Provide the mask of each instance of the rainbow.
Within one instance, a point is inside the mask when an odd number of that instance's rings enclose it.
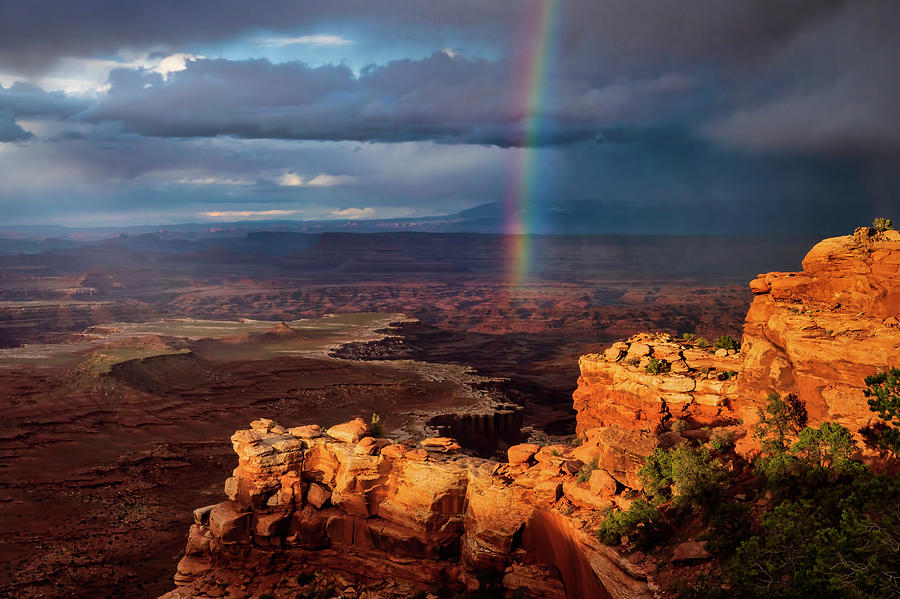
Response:
[[[536,147],[540,145],[542,135],[540,113],[548,101],[548,66],[552,63],[560,0],[538,0],[524,18],[519,47],[523,50],[516,65],[516,76],[514,114],[522,115],[524,127],[520,147],[511,149],[509,178],[504,198],[505,232],[508,236],[508,271],[514,288],[522,286],[530,275],[532,258],[531,234],[535,231],[535,205],[538,168]]]

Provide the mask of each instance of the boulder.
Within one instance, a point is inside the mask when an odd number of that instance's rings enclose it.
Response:
[[[211,535],[207,532],[205,528],[195,524],[190,527],[187,544],[185,550],[185,555],[194,556],[207,554],[209,550],[210,539]]]
[[[540,446],[536,444],[525,443],[511,446],[507,451],[508,460],[511,465],[522,464],[530,462],[537,452],[540,450]]]
[[[197,508],[193,511],[193,515],[195,523],[200,526],[208,526],[209,522],[209,517],[210,513],[217,504],[213,504],[203,507]]]
[[[613,362],[617,361],[627,354],[626,352],[619,348],[612,347],[604,351],[604,355],[607,360]]]
[[[461,450],[461,447],[454,439],[447,437],[438,437],[434,438],[427,438],[421,441],[421,445],[428,451],[431,451],[443,453],[449,453]]]
[[[617,484],[614,478],[605,471],[600,469],[597,469],[592,472],[589,479],[589,486],[592,492],[601,496],[611,496],[615,494],[617,488]]]
[[[685,561],[702,560],[710,558],[710,554],[705,548],[705,543],[694,541],[681,543],[675,547],[673,558],[674,561]]]
[[[330,437],[346,443],[355,443],[368,433],[368,426],[362,418],[357,418],[348,422],[336,425],[326,430],[326,432]]]
[[[597,460],[598,467],[606,471],[617,481],[627,487],[634,489],[641,489],[641,482],[637,474],[638,470],[643,467],[645,459],[657,446],[656,436],[648,432],[629,430],[622,427],[601,427],[589,431],[584,442],[572,452],[573,456],[585,463],[590,463],[593,459]]]
[[[385,446],[381,450],[381,455],[389,459],[397,459],[402,457],[409,451],[408,447],[402,444],[393,444]]]
[[[312,425],[307,425],[289,428],[287,432],[296,437],[306,439],[313,439],[321,436],[321,427],[317,424],[310,424]]]
[[[227,501],[216,505],[210,512],[209,521],[209,527],[211,534],[225,542],[237,542],[249,540],[251,512],[247,511],[238,511],[233,502]]]
[[[307,492],[307,502],[319,509],[320,509],[331,500],[332,491],[323,485],[316,483],[311,483]]]
[[[255,420],[250,423],[251,430],[262,433],[266,433],[271,431],[274,427],[278,426],[276,422],[270,419],[264,418],[260,418],[262,419]]]
[[[561,444],[555,444],[553,445],[543,446],[534,456],[535,460],[540,463],[545,463],[562,460],[567,452],[571,449],[569,446]]]
[[[631,343],[627,351],[628,357],[638,357],[647,356],[651,353],[651,349],[649,345],[642,343],[634,342],[636,343]]]
[[[284,511],[258,515],[255,519],[254,533],[260,536],[269,537],[284,536],[287,531],[288,520],[292,512]]]

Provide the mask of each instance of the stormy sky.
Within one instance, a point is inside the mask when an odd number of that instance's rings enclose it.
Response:
[[[595,227],[597,232],[696,233],[765,232],[839,233],[878,216],[900,217],[900,85],[896,64],[900,48],[900,3],[892,0],[756,0],[738,3],[715,0],[421,0],[240,1],[0,0],[0,222],[7,224],[122,225],[260,219],[386,218],[446,214],[511,197],[531,209],[530,231],[565,232],[569,222]]]

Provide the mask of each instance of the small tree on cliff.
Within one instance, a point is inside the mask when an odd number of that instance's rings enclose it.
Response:
[[[878,413],[879,417],[884,420],[888,428],[881,431],[879,435],[879,443],[896,454],[900,453],[900,369],[893,367],[886,371],[866,377],[865,382],[868,388],[864,392],[871,410]]]
[[[806,425],[808,417],[805,405],[801,402],[796,394],[790,394],[784,398],[774,391],[769,394],[765,408],[757,411],[759,420],[754,429],[754,436],[760,440],[764,450],[770,454],[780,454],[785,452],[790,445],[789,440],[797,437]]]
[[[873,222],[872,228],[874,228],[877,233],[881,233],[887,230],[893,229],[892,223],[891,219],[885,218],[875,218]]]
[[[740,345],[734,338],[729,335],[723,335],[716,339],[715,344],[715,348],[718,349],[734,350],[736,351],[740,349]]]

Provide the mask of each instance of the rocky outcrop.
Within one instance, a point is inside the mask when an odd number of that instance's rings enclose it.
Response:
[[[900,363],[900,232],[892,230],[877,234],[869,228],[860,228],[854,235],[827,239],[813,247],[802,262],[803,271],[794,273],[767,273],[750,283],[755,295],[745,322],[741,352],[743,358],[736,390],[744,401],[737,409],[747,422],[755,421],[756,407],[762,403],[769,391],[797,394],[806,404],[811,423],[826,420],[839,422],[855,432],[869,424],[873,417],[862,394],[864,377]]]
[[[696,427],[720,424],[727,418],[729,401],[735,394],[735,382],[733,378],[741,363],[740,354],[733,351],[712,351],[699,346],[697,341],[676,340],[667,334],[639,334],[624,342],[615,343],[603,354],[583,355],[579,361],[581,373],[574,396],[574,407],[578,413],[576,433],[583,437],[590,429],[609,426],[658,434],[679,420]]]
[[[250,596],[266,591],[277,597],[295,597],[304,585],[326,585],[324,576],[352,587],[340,596],[407,597],[421,590],[431,591],[477,589],[485,572],[490,573],[501,587],[524,597],[604,597],[649,598],[649,570],[628,565],[626,559],[595,540],[597,506],[612,506],[616,488],[575,478],[585,465],[568,446],[556,446],[551,450],[528,444],[510,448],[516,464],[504,464],[459,454],[452,438],[426,439],[416,448],[365,435],[358,420],[323,431],[315,426],[286,428],[262,418],[231,436],[239,464],[224,486],[229,500],[196,510],[185,551],[174,579],[178,587],[167,597]]]
[[[683,435],[708,437],[710,429],[721,428],[734,439],[746,435],[731,408],[737,397],[735,376],[741,364],[741,354],[733,350],[711,350],[703,340],[677,340],[667,334],[645,334],[636,335],[624,342],[616,342],[602,354],[583,355],[579,362],[581,373],[573,399],[578,413],[576,431],[582,443],[573,454],[583,461],[596,460],[599,470],[606,473],[620,485],[633,489],[641,489],[638,472],[647,456],[657,447],[671,447]]]
[[[640,551],[629,555],[601,544],[594,533],[609,509],[626,509],[642,484],[638,473],[648,453],[675,445],[682,437],[706,439],[716,434],[745,439],[768,392],[795,393],[806,403],[811,422],[835,419],[856,433],[872,419],[862,392],[865,376],[900,362],[900,233],[861,230],[851,237],[824,240],[808,253],[801,273],[768,273],[750,283],[756,296],[747,315],[740,351],[710,348],[704,340],[645,333],[614,344],[602,353],[582,356],[575,400],[578,446],[521,443],[508,448],[506,464],[460,454],[461,447],[452,437],[427,438],[414,447],[371,436],[363,419],[322,430],[313,424],[289,429],[261,418],[231,438],[240,463],[224,487],[229,500],[197,510],[170,597],[242,597],[267,592],[279,598],[308,593],[311,585],[341,586],[340,597],[407,597],[418,591],[456,591],[485,585],[484,573],[493,573],[494,588],[523,597],[649,598],[659,592],[657,564]],[[675,546],[666,559],[682,566],[710,559],[704,544],[688,539]],[[516,418],[513,411],[487,420],[472,420],[466,431],[500,430]]]
[[[803,272],[762,274],[749,284],[755,296],[746,318],[740,351],[713,350],[694,339],[676,339],[664,334],[641,334],[613,344],[602,354],[587,354],[580,359],[581,375],[574,396],[578,435],[601,452],[601,465],[622,484],[633,486],[635,469],[655,446],[672,443],[671,430],[687,436],[707,436],[710,428],[723,427],[733,437],[744,437],[741,449],[753,449],[749,431],[770,392],[795,393],[806,404],[811,425],[826,420],[839,422],[857,434],[874,420],[863,394],[865,377],[900,362],[900,233],[893,231],[878,233],[863,227],[853,235],[824,240],[811,249],[803,261]]]

